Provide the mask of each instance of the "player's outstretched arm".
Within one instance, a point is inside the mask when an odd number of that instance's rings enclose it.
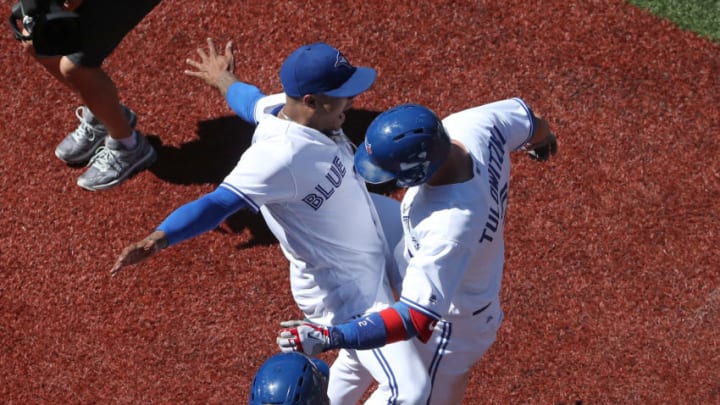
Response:
[[[231,40],[227,43],[222,54],[218,53],[212,39],[207,39],[208,48],[207,52],[201,48],[196,49],[201,61],[196,61],[188,58],[185,62],[196,70],[185,70],[184,73],[189,76],[196,77],[203,80],[209,85],[217,88],[224,97],[230,85],[238,81],[238,78],[234,75],[235,65],[233,54],[233,49]]]
[[[168,245],[168,241],[164,232],[160,231],[155,231],[142,240],[133,243],[129,245],[123,250],[113,266],[111,270],[111,275],[114,276],[124,267],[141,262],[154,255]]]
[[[143,261],[165,248],[196,236],[215,228],[230,215],[248,206],[246,201],[236,194],[225,187],[218,187],[216,190],[182,206],[174,211],[158,226],[157,230],[144,239],[131,244],[124,249],[111,270],[111,274],[115,276],[123,267]]]

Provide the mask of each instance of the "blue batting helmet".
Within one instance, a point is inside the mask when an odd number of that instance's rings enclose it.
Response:
[[[329,372],[329,366],[322,360],[310,357],[298,352],[276,354],[265,361],[257,371],[252,383],[249,404],[254,405],[280,404],[287,405],[329,405],[329,400],[327,396],[327,383]]]
[[[398,186],[408,187],[424,183],[437,171],[447,158],[450,148],[450,140],[440,120],[434,112],[423,106],[415,104],[405,104],[390,109],[377,116],[367,129],[365,140],[355,152],[355,168],[368,182],[375,184],[382,183],[395,179]]]

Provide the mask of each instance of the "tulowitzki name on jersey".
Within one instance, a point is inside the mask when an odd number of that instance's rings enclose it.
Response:
[[[505,162],[505,148],[506,140],[498,129],[494,125],[489,142],[489,159],[487,164],[491,201],[487,220],[480,239],[478,243],[488,242],[492,242],[495,234],[504,220],[507,207],[509,184],[506,178],[501,184],[503,170],[503,166]]]

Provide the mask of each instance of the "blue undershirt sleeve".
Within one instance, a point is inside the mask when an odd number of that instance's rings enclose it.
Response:
[[[330,328],[331,344],[332,348],[343,348],[363,350],[381,347],[387,343],[388,337],[385,322],[379,312],[375,312],[358,320],[338,325]],[[406,304],[401,302],[397,302],[391,307],[397,311],[400,316],[407,335],[408,340],[418,335],[410,316],[410,307]]]
[[[228,89],[226,95],[226,101],[230,107],[241,119],[254,125],[257,124],[254,115],[255,106],[260,99],[265,96],[256,86],[239,81],[232,84]]]
[[[218,187],[217,189],[192,202],[185,204],[174,211],[156,228],[165,233],[170,246],[208,231],[215,228],[230,215],[247,206],[247,202],[236,194],[222,187]]]

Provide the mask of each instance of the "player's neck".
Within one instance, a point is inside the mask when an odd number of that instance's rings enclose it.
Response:
[[[300,125],[306,126],[312,128],[311,122],[311,118],[302,107],[295,104],[289,100],[278,113],[277,116],[282,119],[294,122]]]
[[[471,157],[463,145],[456,141],[452,141],[448,158],[436,173],[426,183],[432,186],[437,186],[453,184],[465,182],[473,177],[473,165]]]
[[[308,126],[308,120],[303,117],[298,111],[294,111],[286,105],[286,106],[281,109],[278,113],[277,117],[286,120],[291,121],[304,126]]]

